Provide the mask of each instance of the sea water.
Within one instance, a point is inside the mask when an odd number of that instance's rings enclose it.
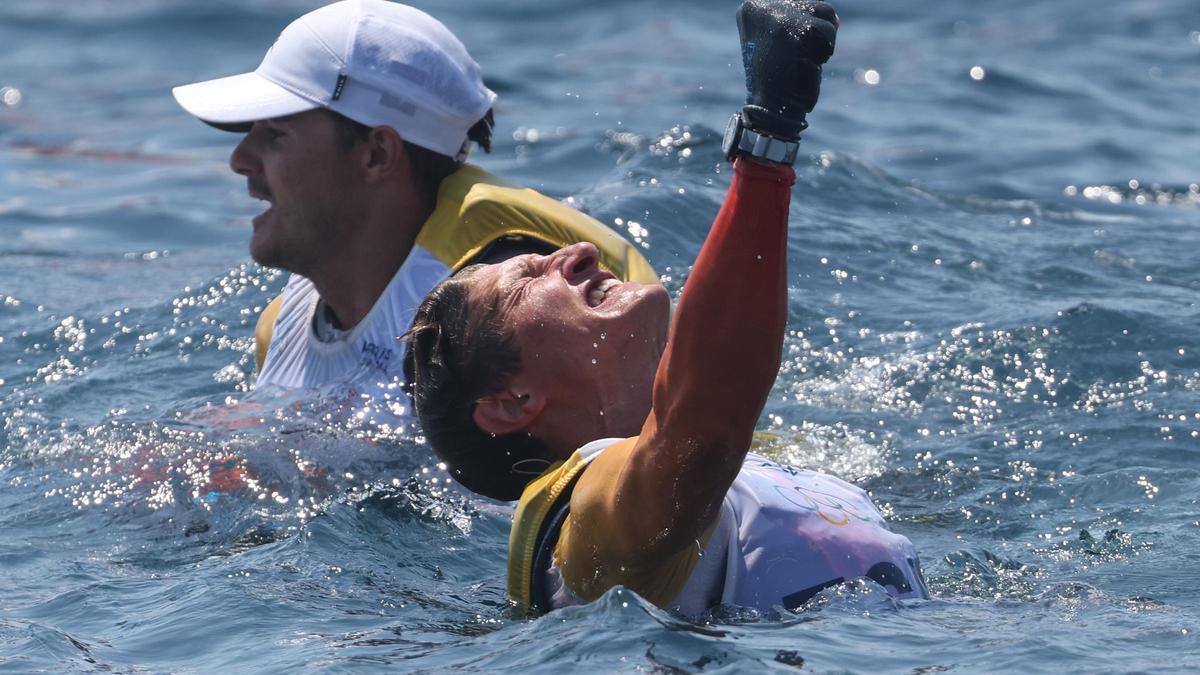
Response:
[[[5,0],[0,18],[0,670],[155,672],[334,671],[709,672],[778,671],[1193,671],[1200,666],[1200,331],[1200,10],[1194,0],[897,3],[882,0],[841,2],[842,30],[797,167],[788,255],[790,320],[781,373],[761,422],[760,451],[861,484],[920,551],[933,599],[898,603],[866,585],[830,589],[796,613],[721,608],[701,617],[672,616],[619,588],[593,603],[530,621],[514,618],[503,596],[509,510],[450,488],[415,428],[356,422],[367,403],[326,394],[292,400],[253,395],[253,321],[286,279],[249,261],[248,218],[261,209],[226,164],[236,138],[190,119],[170,98],[171,85],[251,70],[283,25],[319,4],[308,0]],[[676,295],[730,180],[718,146],[720,130],[743,96],[733,2],[439,1],[421,4],[461,35],[499,95],[495,151],[475,158],[488,169],[576,205],[639,245]]]

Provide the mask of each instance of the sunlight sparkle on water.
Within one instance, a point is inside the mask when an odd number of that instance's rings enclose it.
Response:
[[[22,93],[14,87],[8,86],[0,87],[0,100],[6,107],[15,108],[21,104],[23,97]]]
[[[868,86],[875,86],[879,84],[881,80],[881,76],[878,70],[874,69],[860,69],[855,71],[855,80],[861,84],[864,84]]]

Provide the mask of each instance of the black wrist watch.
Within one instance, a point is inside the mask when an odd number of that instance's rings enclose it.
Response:
[[[741,112],[735,112],[728,122],[722,145],[726,159],[732,161],[739,153],[781,164],[793,165],[798,155],[799,140],[787,140],[748,128],[744,125]]]

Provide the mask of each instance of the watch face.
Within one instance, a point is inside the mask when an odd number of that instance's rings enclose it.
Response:
[[[727,124],[722,143],[722,149],[727,160],[732,160],[737,149],[740,133],[742,129],[741,118],[740,113],[735,112],[730,118]]]

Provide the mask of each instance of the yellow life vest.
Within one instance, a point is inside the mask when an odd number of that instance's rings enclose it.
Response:
[[[526,486],[518,503],[510,534],[507,579],[507,593],[510,600],[516,603],[518,614],[526,614],[532,611],[543,613],[551,608],[543,605],[546,600],[535,597],[534,581],[534,569],[546,569],[547,564],[538,565],[539,558],[552,554],[563,518],[567,516],[571,491],[589,463],[578,450],[564,462],[554,464],[540,476]]]
[[[490,245],[502,239],[528,237],[557,248],[582,241],[592,242],[600,251],[600,265],[623,280],[657,284],[658,275],[637,249],[611,229],[595,219],[535,191],[508,183],[477,166],[467,164],[445,179],[440,186],[434,211],[423,225],[416,241],[454,272],[467,265]],[[257,368],[261,370],[268,350],[276,318],[283,301],[280,295],[261,313],[255,331]]]

